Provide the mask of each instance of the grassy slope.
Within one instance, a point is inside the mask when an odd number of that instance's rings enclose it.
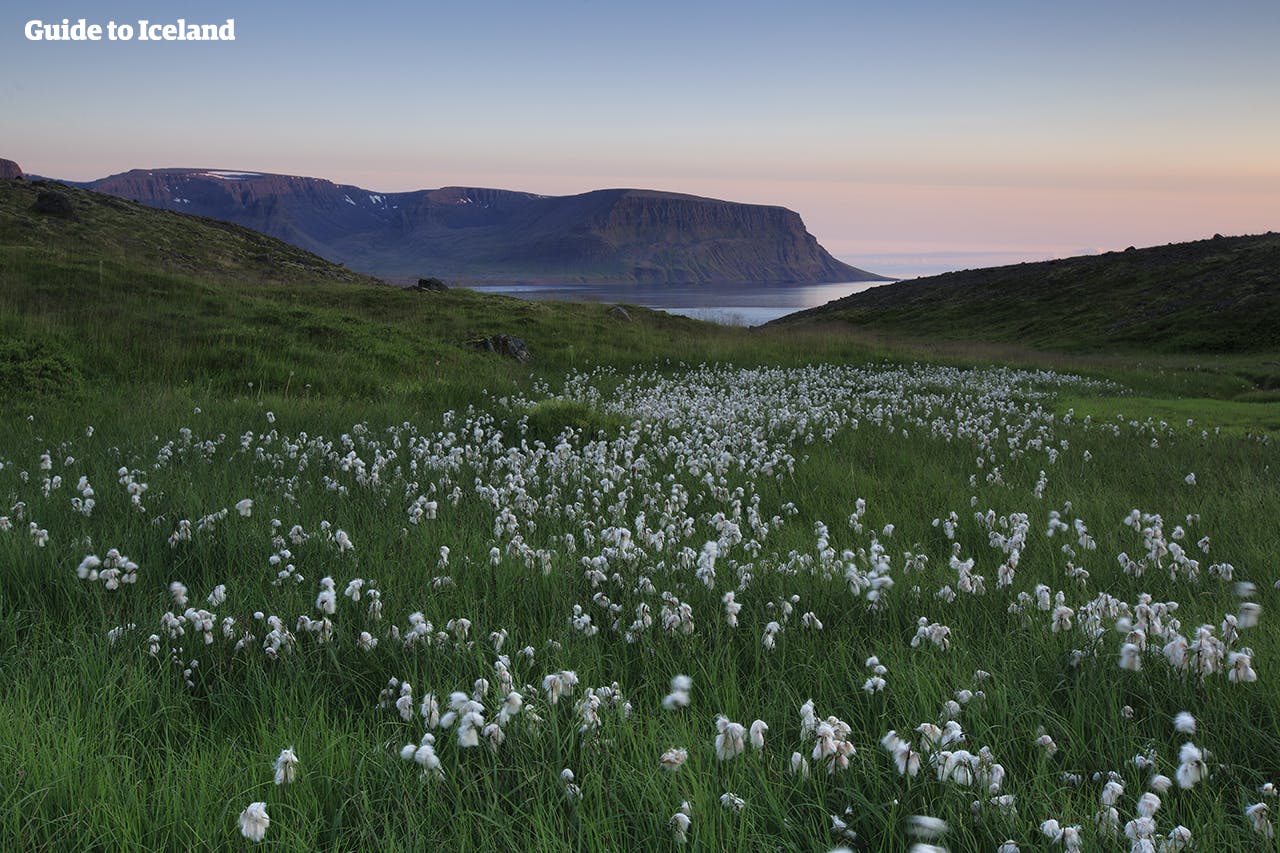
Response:
[[[957,272],[874,289],[780,320],[789,327],[835,322],[914,337],[1009,342],[1038,348],[1080,351],[1127,349],[1154,352],[1255,352],[1280,350],[1280,234],[1223,238],[1054,261]]]

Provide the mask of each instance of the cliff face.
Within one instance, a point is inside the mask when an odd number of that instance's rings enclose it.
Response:
[[[129,172],[86,184],[88,188],[156,207],[201,215],[245,225],[361,271],[389,278],[431,275],[474,281],[617,281],[695,283],[759,282],[776,283],[868,280],[879,277],[840,262],[828,254],[806,230],[798,214],[781,207],[746,205],[692,196],[643,190],[603,190],[572,196],[550,197],[497,189],[458,187],[385,194],[314,178],[216,170],[169,169]]]

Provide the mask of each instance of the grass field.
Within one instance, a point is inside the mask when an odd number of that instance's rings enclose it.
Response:
[[[915,844],[971,850],[1118,849],[1275,850],[1270,809],[1280,767],[1275,519],[1280,515],[1275,402],[1265,398],[1268,356],[1076,355],[810,331],[728,329],[636,309],[624,324],[602,307],[396,291],[304,269],[205,276],[139,255],[106,256],[41,221],[0,247],[0,498],[0,846],[16,849],[188,849],[263,848],[650,849],[908,850]],[[525,337],[536,355],[529,366],[471,350],[465,341],[501,331]],[[175,217],[147,222],[201,264],[200,246]]]

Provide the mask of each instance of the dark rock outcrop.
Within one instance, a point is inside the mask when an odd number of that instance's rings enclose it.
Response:
[[[16,179],[20,180],[24,178],[24,174],[16,162],[6,159],[0,158],[0,179]]]
[[[523,339],[506,334],[498,334],[491,336],[468,341],[468,345],[482,352],[492,352],[515,360],[522,363],[527,363],[532,360],[532,354],[527,344]]]
[[[76,214],[70,201],[64,194],[51,190],[40,190],[31,209],[35,213],[43,215],[67,219],[76,219]]]
[[[168,169],[124,173],[87,184],[87,188],[165,209],[197,214],[245,225],[361,271],[412,282],[424,267],[454,281],[709,283],[807,283],[881,279],[836,260],[819,245],[796,213],[781,207],[745,204],[651,190],[613,189],[557,197],[495,189],[458,187],[385,194],[313,178],[216,170]]]
[[[446,292],[450,289],[447,284],[438,278],[431,277],[419,278],[417,282],[412,289],[421,292]]]

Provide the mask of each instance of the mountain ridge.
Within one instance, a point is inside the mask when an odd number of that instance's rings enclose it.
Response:
[[[887,279],[838,261],[819,245],[798,214],[780,206],[752,205],[661,190],[610,188],[560,197],[497,188],[454,186],[385,194],[320,178],[225,169],[164,168],[130,170],[93,181],[67,183],[163,209],[192,213],[249,227],[356,270],[397,281],[429,274],[459,282],[559,282],[582,281],[688,284],[757,282],[783,284]]]

